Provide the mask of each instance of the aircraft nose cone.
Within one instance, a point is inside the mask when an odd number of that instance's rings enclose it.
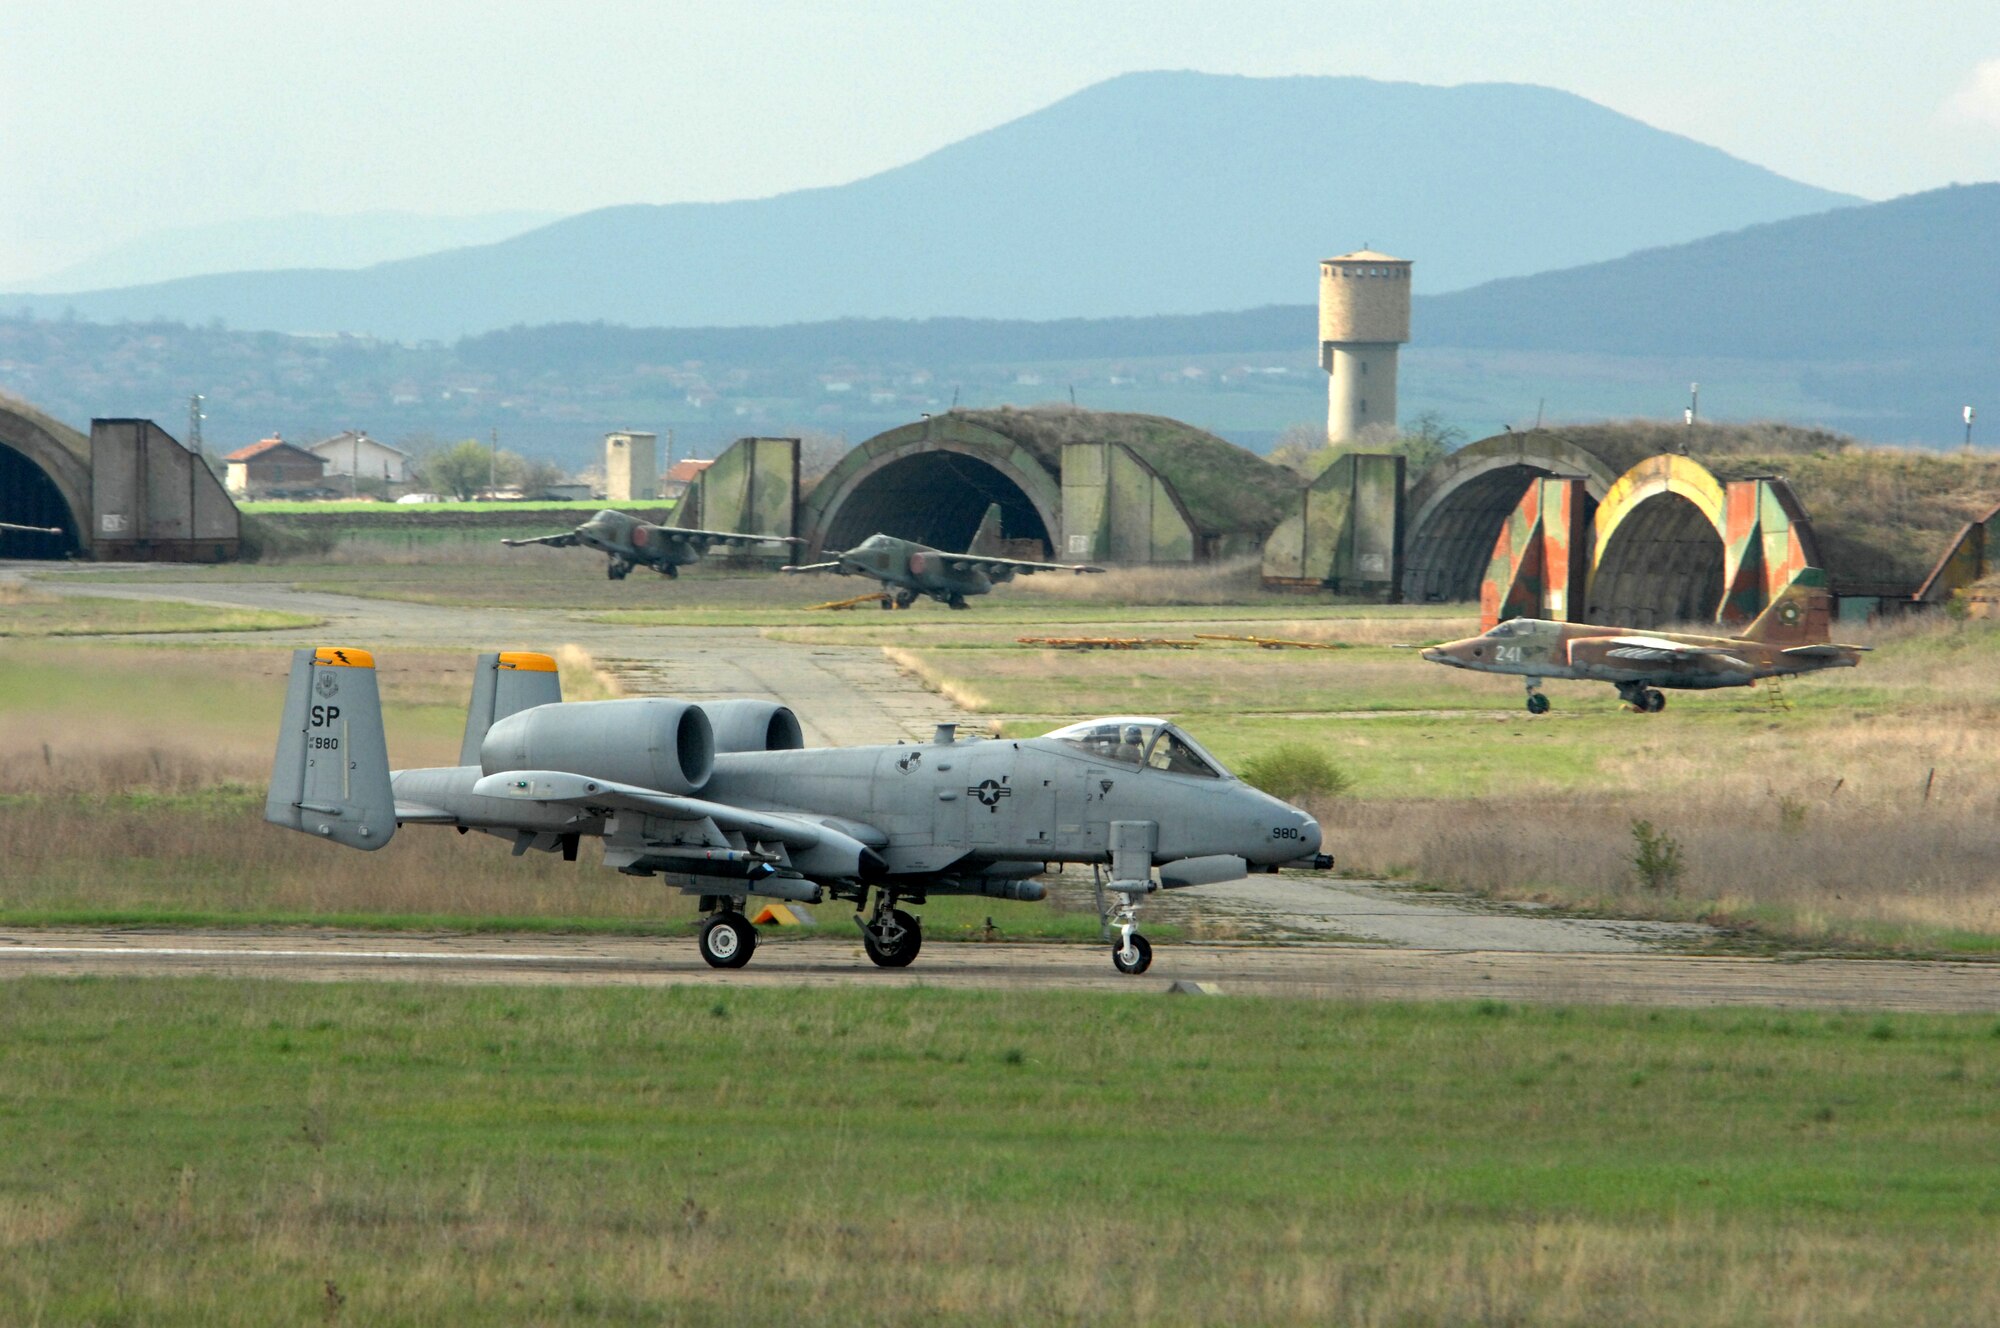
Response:
[[[1317,854],[1322,842],[1321,828],[1316,820],[1310,817],[1305,817],[1301,829],[1301,857]]]
[[[1434,647],[1424,649],[1421,653],[1421,657],[1424,661],[1441,663],[1446,661],[1448,657],[1439,648]]]

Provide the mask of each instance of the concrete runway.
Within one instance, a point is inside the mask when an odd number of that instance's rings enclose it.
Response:
[[[766,941],[745,970],[708,969],[688,939],[473,936],[306,932],[210,932],[37,930],[0,932],[0,979],[34,976],[217,976],[296,980],[558,985],[860,987],[1163,993],[1177,979],[1211,983],[1223,994],[1347,1001],[1492,999],[1523,1003],[1978,1013],[2000,1013],[2000,969],[1984,964],[1889,961],[1416,950],[1328,944],[1162,944],[1147,975],[1127,978],[1113,971],[1106,946],[1046,944],[932,944],[908,970],[876,969],[857,943],[837,935]]]

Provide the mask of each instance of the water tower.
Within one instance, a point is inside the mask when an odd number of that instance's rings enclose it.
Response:
[[[1366,249],[1327,259],[1321,263],[1319,334],[1321,367],[1329,373],[1328,438],[1333,444],[1357,440],[1367,428],[1379,425],[1392,433],[1396,426],[1397,363],[1398,347],[1410,339],[1411,262]]]

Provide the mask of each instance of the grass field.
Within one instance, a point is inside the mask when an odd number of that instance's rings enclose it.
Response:
[[[318,620],[308,616],[276,611],[229,608],[172,601],[139,601],[86,598],[61,598],[36,592],[0,589],[0,638],[71,637],[134,633],[212,633],[249,632],[309,626]]]
[[[898,1323],[1660,1324],[1946,1325],[1985,1322],[2000,1299],[2000,1032],[1991,1019],[1333,1004],[921,990],[587,989],[287,985],[273,981],[10,981],[0,1019],[0,1301],[10,1322],[128,1324]]]

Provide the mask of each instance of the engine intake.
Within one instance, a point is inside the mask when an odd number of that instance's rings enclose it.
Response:
[[[791,708],[779,704],[751,699],[736,699],[701,703],[713,731],[714,748],[717,753],[799,750],[805,746],[801,724]]]
[[[715,743],[710,721],[701,708],[687,702],[658,698],[627,699],[545,705],[507,716],[490,727],[480,747],[480,766],[486,775],[515,770],[554,770],[671,793],[693,793],[707,782],[713,766]]]

